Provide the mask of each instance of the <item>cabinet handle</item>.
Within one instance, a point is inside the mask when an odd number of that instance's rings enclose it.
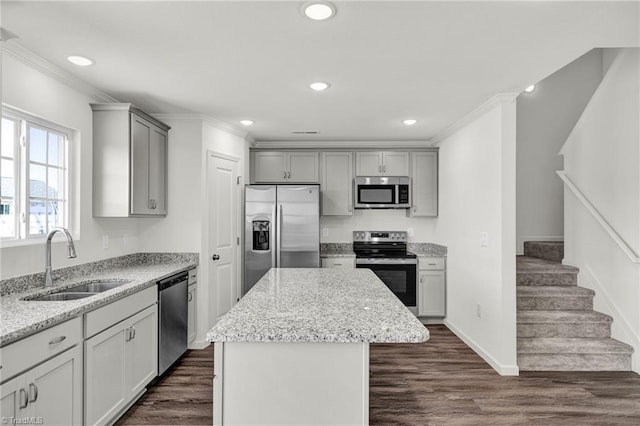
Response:
[[[378,168],[379,173],[382,173],[382,167],[380,164]]]
[[[423,277],[421,276],[419,280],[420,283],[423,283]]]
[[[150,199],[148,201],[148,207],[149,209],[153,209],[153,201],[154,200]]]
[[[19,392],[19,398],[20,402],[19,403],[19,409],[23,409],[27,407],[28,406],[29,400],[27,391],[23,388],[21,388]]]
[[[287,177],[289,180],[291,177],[291,173],[289,170]]]
[[[38,395],[38,390],[37,386],[33,383],[30,383],[29,386],[29,403],[31,403],[37,401]]]
[[[127,328],[125,331],[125,341],[127,342],[131,340],[132,339],[131,328]]]
[[[55,345],[60,343],[66,339],[66,336],[60,336],[51,340],[49,343],[50,346]]]
[[[135,339],[136,333],[136,331],[135,326],[133,326],[131,327],[132,331],[132,335],[131,340]]]
[[[287,172],[285,171],[283,171],[283,179],[286,179],[287,177]]]
[[[188,293],[188,301],[192,301],[193,299],[193,293],[189,292],[191,293]]]

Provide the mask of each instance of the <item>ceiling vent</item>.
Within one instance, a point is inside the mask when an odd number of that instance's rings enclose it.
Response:
[[[295,134],[312,135],[319,134],[319,131],[293,131],[290,133]]]

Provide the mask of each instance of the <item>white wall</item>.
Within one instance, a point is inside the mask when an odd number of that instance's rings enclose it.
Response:
[[[426,242],[442,244],[446,245],[444,241],[433,241],[433,227],[436,219],[419,217],[420,218],[407,217],[406,210],[354,210],[353,215],[349,217],[339,216],[322,216],[320,220],[320,228],[328,230],[328,236],[323,236],[321,231],[321,243],[349,243],[353,241],[352,231],[357,230],[375,230],[406,231],[413,229],[414,234],[408,237],[408,242]]]
[[[70,193],[74,198],[73,213],[76,219],[76,225],[71,230],[76,245],[77,259],[67,259],[64,243],[60,242],[54,243],[52,251],[52,264],[54,269],[126,254],[138,251],[138,231],[136,219],[93,219],[92,214],[92,115],[89,103],[100,101],[67,85],[43,71],[37,70],[3,50],[2,55],[2,103],[74,130],[73,139],[70,143],[70,167],[72,174],[70,181]],[[0,279],[44,271],[44,240],[35,244],[0,248],[1,265]],[[102,235],[110,235],[110,248],[102,249]],[[125,233],[128,237],[128,244],[123,243]]]
[[[211,119],[203,116],[175,115],[156,115],[156,117],[171,126],[168,158],[169,176],[168,199],[168,214],[166,218],[140,220],[140,251],[184,251],[201,253],[197,289],[197,335],[194,347],[203,347],[208,344],[204,341],[206,333],[211,327],[218,314],[214,312],[215,306],[209,303],[211,286],[218,284],[209,280],[210,251],[209,246],[211,218],[208,211],[207,164],[207,156],[209,151],[238,159],[240,176],[248,176],[249,144],[242,135]],[[238,205],[242,205],[242,192],[239,191]],[[238,271],[241,271],[241,258],[238,258]]]
[[[559,154],[560,150],[602,78],[603,58],[602,49],[594,49],[538,83],[532,93],[523,92],[517,100],[517,253],[523,255],[523,241],[562,240],[564,235],[563,226],[563,183],[555,172],[562,169],[562,158]]]
[[[448,246],[447,269],[447,316],[445,324],[475,350],[501,374],[518,374],[516,344],[515,205],[515,137],[516,107],[515,96],[496,97],[475,111],[462,126],[438,143],[440,150],[439,203],[440,213],[433,231],[433,240],[442,242]],[[482,232],[488,233],[488,247],[481,247],[480,241]],[[477,315],[479,304],[481,313]]]
[[[622,49],[608,71],[563,148],[565,173],[613,230],[635,255],[636,262],[640,251],[640,49]],[[580,267],[579,284],[596,290],[595,309],[611,315],[614,319],[612,331],[613,337],[633,345],[635,349],[633,360],[634,371],[640,371],[640,265],[631,260],[572,192],[565,189],[565,263]]]

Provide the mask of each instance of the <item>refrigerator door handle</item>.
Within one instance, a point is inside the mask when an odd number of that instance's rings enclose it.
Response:
[[[276,267],[280,267],[281,261],[281,248],[282,226],[283,208],[282,204],[278,204],[277,221],[277,235],[276,239],[277,249],[277,260]]]
[[[270,229],[271,247],[270,246],[271,254],[271,267],[277,267],[276,258],[276,253],[278,250],[276,245],[279,244],[279,236],[276,236],[275,233],[276,231],[274,230],[276,222],[276,205],[275,202],[272,206],[271,225]]]

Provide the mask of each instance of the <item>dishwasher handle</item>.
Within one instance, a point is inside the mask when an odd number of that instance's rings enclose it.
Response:
[[[167,288],[171,287],[184,281],[188,281],[188,272],[185,271],[162,280],[158,281],[158,290],[161,291]]]

